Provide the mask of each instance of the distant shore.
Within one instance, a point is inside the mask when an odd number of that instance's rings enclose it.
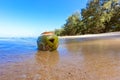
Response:
[[[120,32],[108,32],[110,33],[106,33],[96,34],[90,34],[82,35],[68,36],[58,36],[60,40],[61,39],[68,39],[81,38],[107,38],[116,37],[120,37]]]

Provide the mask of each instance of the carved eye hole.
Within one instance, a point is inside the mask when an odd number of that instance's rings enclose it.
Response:
[[[53,43],[54,41],[54,39],[49,39],[49,41]]]

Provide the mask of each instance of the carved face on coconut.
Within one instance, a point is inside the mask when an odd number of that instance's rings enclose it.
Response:
[[[56,35],[50,34],[45,34],[39,37],[37,42],[38,46],[39,49],[42,50],[49,51],[47,50],[53,51],[51,50],[56,50],[58,46],[58,37]]]

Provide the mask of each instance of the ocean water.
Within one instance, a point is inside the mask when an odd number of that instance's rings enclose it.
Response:
[[[119,80],[120,78],[120,39],[119,37],[115,37],[113,38],[98,39],[90,40],[92,39],[85,40],[80,38],[78,39],[61,39],[60,38],[58,50],[50,52],[48,51],[38,51],[36,42],[37,38],[0,38],[0,80]]]
[[[25,59],[20,57],[25,57],[26,55],[30,55],[34,53],[37,49],[36,42],[36,38],[1,38],[0,41],[0,63],[9,63],[23,61],[21,60]]]

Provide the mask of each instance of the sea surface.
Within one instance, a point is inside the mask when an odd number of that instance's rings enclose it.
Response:
[[[57,50],[52,52],[48,51],[38,51],[36,42],[37,38],[0,38],[0,80],[119,80],[120,78],[120,37],[110,37],[112,38],[98,39],[88,39],[87,41],[87,37],[85,40],[80,38],[78,39],[60,39],[59,42],[59,46]]]

